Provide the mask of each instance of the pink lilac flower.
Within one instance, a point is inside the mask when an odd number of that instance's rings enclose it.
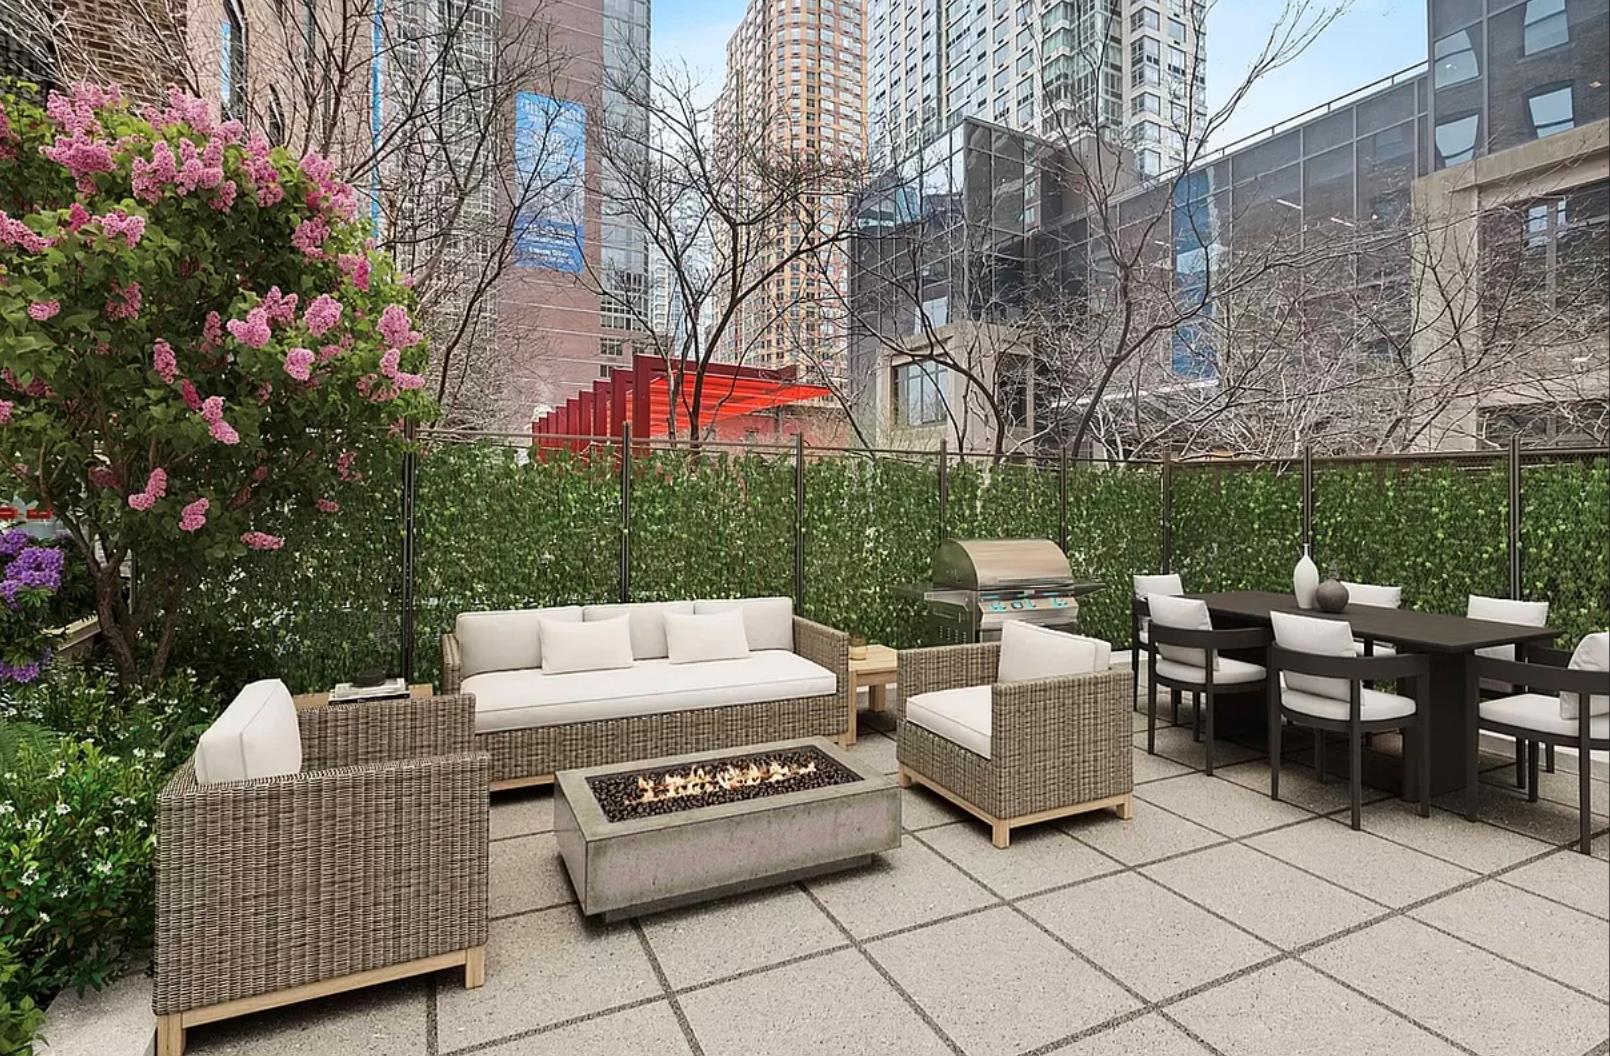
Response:
[[[238,186],[235,181],[227,179],[220,183],[211,202],[211,207],[218,212],[230,212],[238,194]]]
[[[380,374],[388,378],[394,377],[400,365],[401,351],[394,347],[389,349],[382,355],[379,365]]]
[[[399,391],[414,391],[424,387],[425,382],[424,375],[400,371],[390,378]]]
[[[261,301],[261,306],[267,317],[272,323],[287,324],[295,322],[298,294],[282,294],[277,285],[270,288]]]
[[[182,507],[179,523],[180,530],[186,532],[195,532],[205,526],[207,513],[211,504],[207,498],[202,497]]]
[[[144,233],[147,221],[141,216],[128,214],[120,209],[114,209],[103,215],[92,218],[99,222],[105,235],[109,239],[122,238],[131,249],[137,244]]]
[[[415,287],[417,280],[415,276],[411,273],[405,273],[400,276],[398,281],[404,288],[411,289]]]
[[[219,313],[215,311],[209,311],[205,319],[200,347],[203,352],[210,352],[216,350],[222,343],[224,336],[223,326]]]
[[[273,385],[269,382],[263,382],[258,387],[255,394],[257,401],[260,405],[268,403],[272,396],[273,390]]]
[[[310,303],[303,316],[303,320],[311,335],[315,337],[321,336],[338,324],[342,315],[343,307],[339,301],[327,294],[321,294]]]
[[[75,181],[76,189],[83,194],[96,193],[95,175],[115,171],[115,163],[111,146],[103,140],[95,139],[81,130],[68,135],[58,135],[52,145],[42,148],[41,153],[47,158],[66,168]]]
[[[132,319],[138,316],[142,302],[142,292],[139,282],[131,282],[123,287],[113,286],[112,293],[105,304],[105,313],[109,319]]]
[[[377,325],[378,331],[387,344],[400,348],[410,347],[422,340],[422,335],[411,329],[411,320],[406,309],[399,304],[390,304],[383,311]]]
[[[338,264],[341,270],[353,283],[359,289],[366,292],[370,289],[371,279],[371,263],[366,254],[343,254],[338,257]]]
[[[93,216],[82,203],[75,201],[70,206],[66,226],[69,231],[75,232],[93,220]]]
[[[262,483],[268,479],[270,471],[268,466],[260,464],[253,469],[250,475],[251,479],[254,483]]]
[[[221,396],[212,396],[205,398],[200,407],[200,413],[203,420],[209,423],[214,423],[223,419],[224,401]]]
[[[193,411],[200,411],[203,406],[203,402],[193,382],[188,379],[181,379],[180,384],[181,397],[187,408]]]
[[[213,439],[225,445],[233,445],[239,442],[239,434],[230,424],[222,420],[210,422],[209,432]]]
[[[226,326],[229,333],[238,341],[251,348],[261,348],[270,341],[271,333],[267,311],[260,305],[251,309],[244,320],[230,320]]]
[[[248,548],[261,551],[266,550],[279,550],[283,545],[283,538],[258,531],[247,531],[240,536],[241,540]]]
[[[323,257],[322,244],[329,235],[329,226],[322,217],[315,217],[301,222],[294,231],[291,239],[292,245],[310,259],[319,259]]]
[[[296,380],[305,382],[310,378],[315,356],[313,352],[305,348],[292,348],[286,354],[284,359],[283,368],[286,374]]]
[[[165,339],[158,339],[153,346],[153,369],[165,383],[172,384],[177,374],[177,361],[175,353],[171,345]]]
[[[339,511],[340,507],[339,503],[328,498],[321,497],[315,501],[315,506],[319,511],[324,513],[333,514]]]
[[[14,160],[16,156],[15,135],[4,107],[0,105],[0,160]]]
[[[0,209],[0,246],[13,245],[28,253],[42,253],[48,250],[55,244],[54,240],[38,234],[28,227],[21,220],[12,218]]]
[[[361,479],[361,474],[351,468],[356,460],[357,456],[355,452],[348,450],[343,450],[336,459],[336,467],[338,478],[344,482],[355,482]]]
[[[60,310],[60,304],[58,300],[32,302],[26,310],[29,317],[37,322],[44,322],[56,316]]]
[[[152,147],[152,155],[149,160],[138,157],[133,159],[131,167],[131,186],[135,197],[144,201],[155,202],[160,198],[164,187],[178,179],[178,165],[170,145],[165,141],[159,141]]]
[[[344,350],[344,346],[337,344],[327,344],[322,346],[319,351],[319,362],[322,364],[334,359],[340,355]]]
[[[176,86],[169,86],[167,92],[168,105],[160,109],[154,106],[146,106],[141,113],[149,122],[160,130],[186,125],[204,135],[214,132],[213,120],[210,109],[205,101],[184,92]]]
[[[165,496],[168,479],[165,469],[157,467],[150,472],[144,489],[140,492],[129,496],[127,501],[131,508],[141,511],[149,510],[156,502]]]
[[[13,401],[5,400],[0,400],[0,425],[6,425],[10,423],[12,414],[14,410],[15,405]]]
[[[116,487],[118,483],[117,475],[108,467],[103,465],[97,465],[89,469],[87,475],[92,483],[99,487],[108,489]]]

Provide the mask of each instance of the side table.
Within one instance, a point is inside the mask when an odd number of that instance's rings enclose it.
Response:
[[[849,660],[850,682],[849,711],[843,744],[854,745],[857,738],[857,702],[859,689],[865,686],[868,690],[869,710],[882,711],[886,709],[885,687],[895,682],[897,677],[897,652],[891,648],[880,644],[868,643],[865,658]]]
[[[321,708],[327,706],[329,701],[329,691],[321,691],[293,695],[293,703],[298,710]],[[416,683],[409,686],[409,696],[416,699],[429,697],[434,695],[434,686],[429,683]]]

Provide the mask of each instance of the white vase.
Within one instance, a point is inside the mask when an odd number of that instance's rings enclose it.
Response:
[[[1302,556],[1296,564],[1293,574],[1293,590],[1299,609],[1308,610],[1315,607],[1315,595],[1319,582],[1318,570],[1311,557],[1309,544],[1304,544]]]

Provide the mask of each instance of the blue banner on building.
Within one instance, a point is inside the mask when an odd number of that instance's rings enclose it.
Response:
[[[524,203],[515,220],[514,261],[518,266],[574,273],[583,271],[586,109],[579,103],[554,99],[538,93],[520,92],[515,100],[515,133],[514,156],[520,200]]]

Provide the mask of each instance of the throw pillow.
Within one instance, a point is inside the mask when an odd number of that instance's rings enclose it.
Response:
[[[622,616],[611,619],[577,623],[542,620],[541,627],[543,672],[553,674],[632,667],[634,662],[628,617]]]
[[[663,615],[670,664],[677,664],[745,658],[751,655],[743,611],[734,608],[726,611],[703,614],[683,614],[667,612]]]

